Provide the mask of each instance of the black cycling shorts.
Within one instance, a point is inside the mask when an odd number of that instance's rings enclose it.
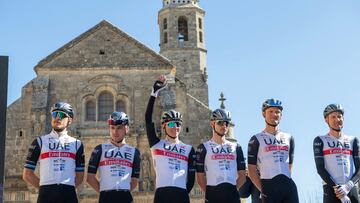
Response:
[[[75,187],[73,186],[61,184],[55,184],[51,185],[46,185],[40,186],[39,193],[37,201],[37,203],[78,203],[78,199],[77,199]]]
[[[237,189],[236,186],[229,183],[223,183],[216,186],[207,186],[206,188],[205,199],[205,203],[240,203],[240,197]]]
[[[261,203],[260,194],[260,192],[256,187],[251,181],[249,177],[246,177],[246,181],[245,182],[241,187],[239,190],[240,199],[241,198],[248,198],[251,194],[251,202],[254,203]]]
[[[110,191],[102,191],[100,192],[99,203],[119,203],[117,202],[126,203],[132,203],[133,201],[132,195],[131,195],[130,191],[121,190],[121,191],[112,190]]]
[[[341,203],[341,199],[340,201],[336,196],[334,192],[334,190],[331,186],[325,185],[323,187],[324,192],[323,197],[323,203]],[[357,191],[358,191],[358,187],[356,186],[352,188],[352,189],[347,196],[350,198],[351,202],[352,203],[359,203],[359,199]]]
[[[182,188],[176,187],[162,187],[156,189],[154,199],[154,203],[190,203],[190,199],[187,190]]]
[[[261,194],[262,203],[299,203],[298,193],[297,192],[297,188],[293,180],[284,175],[280,174],[282,175],[278,175],[271,179],[261,179],[262,189],[262,196]]]

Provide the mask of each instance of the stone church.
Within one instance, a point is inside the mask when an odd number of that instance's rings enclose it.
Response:
[[[162,91],[156,104],[153,118],[157,126],[158,135],[161,135],[160,116],[163,110],[174,108],[183,113],[184,123],[180,139],[186,143],[190,143],[195,147],[211,135],[211,130],[209,126],[210,110],[208,106],[208,91],[206,65],[206,54],[204,22],[205,11],[199,6],[199,0],[163,0],[163,6],[158,13],[158,23],[160,31],[160,53],[157,53],[105,20],[99,23],[60,48],[42,60],[34,68],[37,76],[23,87],[21,97],[8,107],[7,112],[6,143],[6,152],[4,198],[5,202],[36,202],[37,192],[32,186],[26,184],[22,179],[23,167],[28,148],[33,140],[38,136],[46,133],[51,130],[49,110],[52,104],[58,101],[69,102],[75,108],[75,119],[69,130],[70,134],[84,142],[85,149],[86,163],[92,150],[95,146],[108,140],[108,126],[106,121],[110,113],[116,110],[126,112],[130,118],[130,133],[126,139],[129,144],[137,147],[142,155],[141,175],[139,181],[139,185],[133,194],[135,202],[152,202],[155,183],[155,174],[152,165],[152,160],[144,126],[144,115],[154,79],[161,74],[168,74],[176,69],[175,82]],[[84,182],[77,191],[81,202],[97,202],[98,194]],[[203,202],[203,195],[196,185],[191,194],[193,202]]]

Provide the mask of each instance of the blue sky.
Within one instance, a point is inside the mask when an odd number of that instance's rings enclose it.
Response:
[[[330,103],[341,103],[345,108],[345,133],[352,135],[360,135],[359,119],[360,107],[359,85],[360,43],[360,2],[353,0],[346,1],[330,0],[305,0],[241,1],[237,0],[219,1],[209,1],[201,0],[200,5],[206,12],[205,21],[205,41],[208,52],[207,58],[210,108],[219,107],[218,96],[222,90],[227,98],[226,107],[231,111],[236,127],[235,132],[239,142],[246,152],[249,137],[263,129],[264,125],[260,110],[261,103],[267,98],[276,97],[283,101],[284,106],[283,119],[281,125],[282,130],[293,134],[296,144],[293,177],[298,186],[301,199],[321,195],[321,181],[316,172],[312,152],[312,141],[315,136],[327,133],[327,127],[323,120],[322,113],[325,106]],[[154,50],[159,51],[159,32],[157,24],[157,13],[162,5],[162,0],[123,0],[91,1],[79,0],[47,1],[43,0],[31,1],[11,0],[13,1],[0,1],[0,55],[8,55],[10,59],[8,96],[8,106],[20,97],[22,87],[35,77],[34,66],[42,59],[104,19],[121,29]]]

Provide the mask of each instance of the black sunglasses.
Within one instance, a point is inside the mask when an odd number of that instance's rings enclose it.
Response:
[[[225,124],[226,127],[230,126],[229,125],[229,121],[225,121],[219,120],[215,122],[217,123],[216,124],[220,126],[223,126]]]

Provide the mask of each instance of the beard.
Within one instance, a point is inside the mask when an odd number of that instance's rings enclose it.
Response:
[[[278,121],[278,120],[272,123],[269,122],[265,120],[266,124],[273,127],[277,127],[279,125],[280,121]]]
[[[65,130],[67,128],[65,127],[53,127],[54,131],[59,132],[61,132]]]

